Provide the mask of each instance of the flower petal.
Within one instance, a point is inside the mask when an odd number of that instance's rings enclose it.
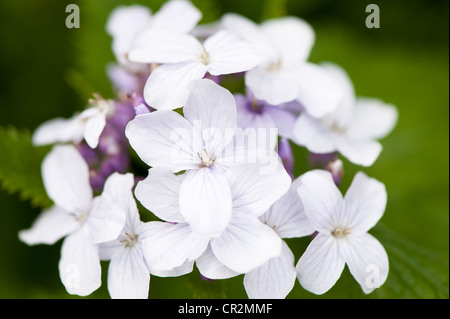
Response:
[[[61,279],[68,293],[83,296],[87,296],[100,287],[101,283],[101,268],[98,249],[98,246],[93,244],[87,227],[83,227],[76,232],[67,237],[62,244],[61,253],[61,258],[59,262],[59,271]]]
[[[35,146],[47,145],[57,143],[63,143],[72,142],[77,143],[81,141],[83,136],[83,128],[78,122],[75,118],[66,119],[62,118],[56,118],[43,123],[39,126],[35,131],[32,137],[32,141]]]
[[[371,293],[375,289],[380,287],[386,281],[389,270],[389,263],[387,254],[384,248],[378,240],[368,233],[358,235],[350,234],[350,238],[346,241],[346,245],[342,245],[341,251],[349,268],[351,273],[361,286],[365,294]]]
[[[304,146],[311,152],[319,154],[331,153],[337,150],[334,142],[333,134],[318,120],[311,117],[308,114],[304,113],[299,116],[293,130],[294,142],[299,145]]]
[[[30,229],[22,230],[19,233],[19,239],[29,245],[43,244],[52,245],[62,238],[76,230],[80,225],[73,215],[70,214],[66,211],[56,206],[54,206],[42,212],[34,222]]]
[[[194,232],[201,236],[212,237],[220,236],[227,226],[231,218],[232,210],[232,196],[229,184],[224,174],[209,168],[203,168],[198,170],[191,170],[187,175],[180,188],[180,203],[181,213]]]
[[[106,123],[106,115],[103,111],[87,119],[85,126],[84,133],[83,135],[86,142],[92,149],[95,149],[98,145],[100,137],[105,127]],[[83,114],[79,115],[82,116]]]
[[[226,279],[234,277],[240,274],[228,268],[218,260],[211,248],[209,244],[208,247],[204,253],[196,260],[196,264],[201,274],[206,278],[215,280],[218,279]]]
[[[193,268],[195,261],[190,261],[188,260],[185,262],[180,266],[174,268],[170,270],[165,270],[153,269],[155,268],[150,269],[151,274],[160,277],[176,277],[191,273],[193,270]]]
[[[167,64],[157,67],[151,74],[144,88],[144,98],[148,105],[156,109],[174,109],[179,108],[185,105],[188,99],[190,91],[190,85],[193,80],[201,79],[205,75],[206,69],[205,65],[199,62],[184,62],[186,63]]]
[[[362,172],[358,172],[355,176],[344,198],[345,204],[345,208],[343,217],[345,220],[345,225],[353,230],[364,233],[373,227],[383,215],[386,207],[387,199],[387,193],[384,184],[373,178],[370,178]]]
[[[42,175],[45,188],[49,197],[54,201],[56,205],[71,213],[79,214],[88,212],[92,201],[92,191],[89,179],[89,169],[87,164],[77,150],[72,146],[55,146],[42,162]]]
[[[165,167],[175,172],[187,169],[197,168],[201,162],[194,150],[201,147],[194,147],[193,143],[198,139],[193,138],[193,129],[189,122],[177,113],[172,111],[158,111],[138,116],[128,124],[125,133],[132,147],[143,161],[150,166],[155,167]]]
[[[241,273],[246,273],[260,266],[266,262],[271,258],[278,256],[281,252],[281,240],[277,234],[268,226],[259,221],[257,218],[248,214],[235,214],[233,218],[226,230],[220,237],[211,239],[211,247],[217,259],[227,267],[236,272]]]
[[[224,30],[220,30],[215,34],[207,39],[204,43],[204,48],[208,54],[209,60],[207,67],[208,72],[213,75],[229,74],[243,72],[251,69],[262,62],[264,57],[258,54],[251,43],[240,39],[232,33]]]
[[[331,173],[323,170],[314,170],[306,173],[299,177],[300,184],[297,190],[304,207],[304,209],[309,221],[314,228],[317,231],[329,234],[333,230],[336,225],[336,221],[344,207],[344,203],[343,198],[339,190],[334,183]]]
[[[282,196],[288,191],[291,181],[290,177],[282,165],[279,165],[278,170],[271,174],[262,174],[260,171],[260,166],[256,164],[246,164],[233,167],[226,172],[227,179],[230,185],[233,201],[233,209],[246,212],[254,216],[259,216],[263,214]]]
[[[341,275],[345,265],[345,262],[343,258],[339,253],[339,243],[331,236],[329,236],[319,233],[312,241],[300,259],[296,266],[298,279],[303,288],[315,294],[320,295],[325,293],[334,285]]]
[[[135,191],[135,195],[142,205],[164,221],[175,223],[185,222],[180,210],[179,197],[181,184],[184,178],[184,175],[176,175],[164,168],[153,168],[149,170],[149,176],[144,180],[139,182]]]
[[[188,33],[193,30],[196,25],[202,17],[202,13],[189,1],[179,0],[173,0],[165,3],[154,16],[152,22],[151,27],[162,30],[169,30],[178,32],[183,33]]]
[[[263,265],[250,272],[245,274],[244,280],[244,284],[247,294],[250,299],[284,299],[294,287],[297,273],[294,264],[294,256],[292,252],[285,242],[282,240],[282,251],[280,255],[271,259]]]
[[[113,257],[110,262],[108,272],[108,290],[112,299],[148,299],[150,280],[150,273],[144,262],[142,250],[136,247],[124,248],[122,252]]]
[[[346,136],[336,136],[334,139],[337,150],[352,163],[366,167],[370,167],[375,162],[382,150],[382,145],[378,142],[374,140],[364,139],[354,139],[350,137]]]
[[[171,270],[176,267],[180,266],[187,261],[191,261],[196,259],[203,253],[207,246],[209,239],[200,237],[192,232],[188,224],[177,224],[157,222],[150,222],[146,224],[146,235],[143,240],[142,247],[147,264],[150,269],[165,270]]]

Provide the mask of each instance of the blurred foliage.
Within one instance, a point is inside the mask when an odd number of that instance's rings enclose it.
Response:
[[[259,22],[265,19],[287,15],[299,16],[310,22],[316,32],[316,43],[310,59],[314,62],[331,61],[343,66],[353,80],[357,95],[378,97],[398,107],[400,118],[396,129],[382,141],[384,149],[376,163],[366,170],[344,160],[345,173],[341,189],[345,192],[357,171],[362,170],[386,184],[388,192],[388,205],[382,220],[371,232],[386,247],[390,260],[390,272],[385,286],[365,296],[347,268],[335,286],[325,295],[318,297],[304,290],[297,281],[289,298],[449,298],[449,152],[448,1],[402,0],[393,1],[331,0],[192,0],[203,12],[202,24],[212,22],[226,12],[237,12]],[[0,179],[9,181],[7,190],[20,193],[13,195],[0,191],[2,210],[0,217],[1,232],[0,298],[77,298],[66,293],[59,279],[57,267],[61,242],[51,247],[44,246],[28,247],[18,241],[17,231],[28,227],[40,211],[35,205],[48,205],[38,173],[40,161],[47,149],[31,149],[29,132],[46,120],[59,116],[69,116],[83,107],[94,91],[113,98],[113,92],[105,72],[106,64],[115,61],[110,49],[111,40],[105,31],[105,22],[110,11],[118,5],[145,4],[155,13],[164,1],[160,0],[37,0],[0,2],[0,42],[2,46],[0,62],[0,164]],[[241,276],[223,281],[205,282],[196,270],[191,274],[177,278],[160,278],[153,276],[151,280],[150,298],[246,298]],[[65,28],[65,6],[70,3],[79,3],[81,14],[81,29]],[[365,28],[365,6],[370,3],[379,4],[381,14],[381,29]],[[294,146],[297,176],[309,169],[308,154],[302,147]],[[310,237],[287,240],[298,261],[310,241]],[[90,298],[109,298],[106,287],[107,263],[103,263],[103,286]],[[22,200],[35,198],[35,204]]]

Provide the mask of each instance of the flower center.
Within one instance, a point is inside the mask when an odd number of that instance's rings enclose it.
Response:
[[[331,234],[335,237],[343,238],[351,233],[351,228],[344,228],[338,227],[332,231]]]
[[[281,69],[282,65],[282,60],[278,58],[269,62],[266,67],[266,70],[270,72],[273,71],[277,71]]]
[[[201,60],[203,64],[208,65],[210,62],[210,56],[208,52],[203,47],[203,53],[201,57]]]
[[[217,157],[209,155],[205,148],[202,154],[198,153],[197,154],[201,161],[200,167],[202,168],[206,167],[208,168],[214,165],[216,158]]]
[[[124,243],[126,248],[134,246],[137,243],[138,239],[139,236],[137,234],[133,234],[125,233],[125,237],[122,241],[121,239],[121,243]]]

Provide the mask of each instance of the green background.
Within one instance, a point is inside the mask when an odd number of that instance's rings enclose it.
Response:
[[[321,298],[449,298],[449,150],[448,1],[442,1],[280,0],[276,1],[248,0],[199,0],[193,1],[204,13],[204,22],[212,22],[226,12],[240,13],[256,21],[288,14],[304,18],[315,28],[317,38],[310,60],[314,62],[331,61],[343,66],[352,78],[358,95],[378,97],[397,106],[400,120],[394,131],[382,141],[384,149],[376,163],[369,168],[358,167],[344,160],[345,173],[341,189],[345,193],[356,171],[361,170],[385,183],[388,193],[388,204],[384,217],[371,232],[386,247],[390,260],[390,273],[385,285],[368,296],[364,295],[359,286],[346,269],[337,284]],[[104,31],[107,14],[118,4],[142,3],[157,11],[163,1],[95,0],[66,1],[56,0],[36,0],[32,1],[0,1],[0,127],[14,127],[23,132],[32,132],[42,121],[61,116],[68,117],[83,108],[93,91],[113,98],[111,87],[105,75],[105,65],[114,59],[109,47],[111,40]],[[29,227],[41,209],[5,187],[0,193],[0,298],[79,298],[67,294],[60,281],[57,267],[61,245],[29,247],[18,241],[17,231]],[[225,281],[204,282],[196,271],[189,275],[177,278],[160,278],[153,276],[151,280],[150,298],[246,298],[241,276]],[[25,156],[17,156],[0,141],[0,173],[7,174],[10,165],[21,163],[26,167],[38,168],[40,163],[27,163]],[[81,14],[81,29],[65,28],[65,8],[68,3],[79,3]],[[368,3],[378,3],[381,13],[381,29],[367,29],[365,8]],[[309,169],[306,150],[295,146],[296,176]],[[289,239],[289,244],[298,260],[310,239]],[[103,263],[103,286],[89,298],[109,298],[106,285],[107,264]],[[317,298],[296,284],[288,298]],[[24,180],[39,190],[41,186],[39,178],[31,175]]]

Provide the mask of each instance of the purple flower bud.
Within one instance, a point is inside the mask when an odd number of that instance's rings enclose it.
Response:
[[[343,163],[340,159],[336,159],[335,161],[329,162],[326,168],[329,172],[331,172],[333,179],[336,185],[339,185],[341,181],[343,174],[344,174]]]
[[[293,155],[291,146],[288,139],[286,138],[281,138],[279,142],[278,149],[278,153],[282,160],[284,166],[286,170],[293,180],[294,178],[294,157]]]

